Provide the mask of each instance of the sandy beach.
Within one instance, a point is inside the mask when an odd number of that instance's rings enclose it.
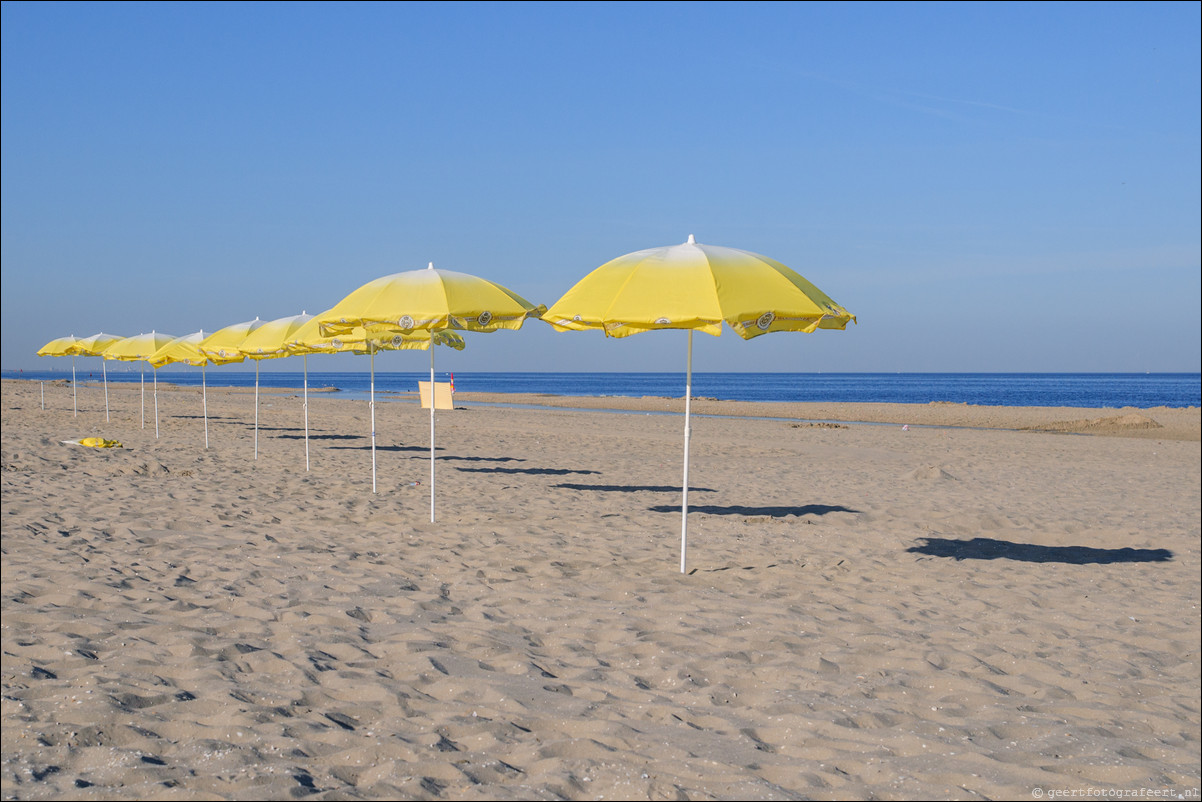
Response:
[[[429,522],[429,415],[410,397],[376,403],[378,493],[372,494],[369,404],[328,393],[309,397],[309,471],[306,467],[303,402],[296,390],[263,393],[255,459],[253,394],[210,388],[207,450],[199,388],[159,387],[159,437],[148,392],[145,429],[137,385],[109,385],[110,422],[99,385],[80,385],[77,416],[66,384],[40,384],[5,380],[2,389],[2,796],[6,799],[1021,799],[1112,794],[1199,798],[1202,455],[1199,409],[1096,410],[975,407],[963,405],[761,404],[696,400],[691,459],[688,572],[680,574],[681,417],[682,400],[459,395],[463,408],[438,413],[437,523]],[[94,449],[63,442],[91,436],[120,441],[122,448]]]

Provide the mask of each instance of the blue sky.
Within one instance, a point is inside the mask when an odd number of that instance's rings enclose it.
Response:
[[[894,3],[112,4],[2,3],[2,368],[69,369],[68,361],[36,357],[34,351],[55,336],[211,330],[244,320],[324,311],[361,284],[386,274],[435,266],[484,276],[548,306],[591,269],[621,254],[687,239],[761,252],[796,269],[860,318],[848,331],[769,335],[745,343],[730,331],[696,340],[695,369],[703,371],[1198,371],[1202,365],[1201,5],[1197,3]],[[684,332],[657,332],[614,341],[595,333],[559,333],[534,320],[520,331],[473,336],[464,351],[439,357],[446,370],[678,370],[684,365]],[[381,370],[422,370],[424,355],[396,352],[376,362]],[[321,370],[358,370],[350,357],[331,357]],[[264,363],[264,369],[299,370],[294,359]]]

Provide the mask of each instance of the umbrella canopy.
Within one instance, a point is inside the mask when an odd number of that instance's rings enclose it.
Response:
[[[181,363],[196,366],[204,366],[210,360],[199,351],[199,345],[205,337],[203,330],[190,334],[175,338],[164,345],[150,356],[147,361],[155,368],[160,368],[168,364]]]
[[[747,251],[700,244],[690,235],[686,243],[634,252],[605,263],[588,274],[547,310],[542,319],[561,331],[600,329],[609,337],[621,337],[661,329],[688,329],[680,571],[686,570],[692,345],[693,330],[720,336],[723,321],[745,340],[776,331],[812,332],[821,328],[842,330],[856,318],[798,273],[771,258]]]
[[[38,356],[72,356],[72,376],[73,406],[74,414],[78,415],[74,357],[79,353],[75,350],[80,340],[73,335],[54,339],[46,344],[36,352]]]
[[[77,354],[84,356],[101,356],[111,346],[123,338],[119,336],[102,333],[98,333],[89,337],[78,340],[74,347]],[[102,360],[102,372],[104,384],[106,415],[106,421],[110,420],[109,413],[109,406],[106,362]]]
[[[288,343],[289,351],[294,354],[326,354],[346,352],[364,354],[382,350],[427,350],[432,337],[436,344],[463,350],[466,341],[455,331],[439,331],[413,330],[405,332],[393,327],[374,325],[369,329],[360,326],[335,334],[322,334],[320,317],[315,317],[294,332]]]
[[[103,333],[99,333],[88,337],[78,339],[74,347],[77,354],[89,356],[102,356],[105,351],[114,344],[125,338],[120,336]]]
[[[369,327],[375,324],[394,327],[402,331],[451,329],[473,331],[495,331],[501,329],[518,330],[528,317],[540,315],[544,310],[499,284],[468,274],[434,268],[431,262],[427,269],[410,271],[385,276],[365,284],[348,295],[334,307],[319,317],[322,331],[328,334],[344,332],[359,326]]]
[[[102,353],[105,360],[138,361],[147,362],[152,355],[176,337],[165,333],[151,332],[124,338],[111,345]],[[145,428],[145,402],[144,371],[143,367],[141,380],[142,398],[142,427]],[[156,439],[158,436],[157,395],[157,373],[155,373],[155,391],[154,396],[156,412]]]
[[[246,356],[241,350],[241,345],[249,335],[264,324],[258,318],[254,320],[230,325],[216,331],[201,341],[197,349],[212,362],[221,365],[241,362],[245,360]]]
[[[601,329],[609,337],[622,337],[658,329],[691,329],[718,336],[724,321],[742,338],[749,339],[772,331],[813,331],[819,328],[843,329],[856,318],[797,272],[765,256],[737,249],[699,244],[691,235],[685,244],[638,251],[607,262],[587,275],[550,308],[542,319],[561,330]]]
[[[488,332],[504,329],[518,330],[528,317],[539,317],[545,310],[499,284],[469,274],[438,269],[431,262],[425,270],[415,270],[390,275],[371,281],[352,292],[327,312],[319,316],[319,326],[324,334],[338,334],[362,326],[369,331],[378,326],[393,326],[403,332],[456,330]],[[431,522],[435,521],[435,411],[433,402],[430,408],[430,490]],[[434,350],[431,348],[430,381],[434,385]]]
[[[306,470],[309,466],[307,386],[307,356],[311,353],[340,353],[347,352],[370,355],[370,396],[373,493],[376,492],[376,479],[374,387],[374,354],[380,350],[429,350],[431,342],[459,350],[465,347],[464,339],[456,332],[415,330],[406,333],[381,324],[373,324],[370,329],[358,326],[342,334],[326,335],[321,332],[320,321],[321,315],[304,324],[294,332],[288,346],[292,353],[302,354],[305,359],[305,381],[304,394],[306,437]]]
[[[108,347],[103,354],[104,358],[112,360],[131,361],[148,361],[150,357],[161,348],[177,337],[173,335],[151,331],[151,333],[143,333],[135,336],[123,338]]]
[[[65,337],[57,338],[47,343],[37,351],[37,356],[69,356],[77,353],[76,348],[80,340],[73,335]]]
[[[246,357],[256,360],[288,356],[292,354],[288,347],[296,332],[312,320],[313,316],[303,312],[301,314],[281,318],[263,323],[246,335],[238,347]]]

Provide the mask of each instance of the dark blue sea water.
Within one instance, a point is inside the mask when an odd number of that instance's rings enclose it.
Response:
[[[693,396],[746,401],[818,401],[919,403],[941,401],[1003,406],[1134,407],[1185,407],[1202,405],[1202,373],[1145,374],[1025,373],[698,373],[693,376]],[[684,373],[464,373],[454,374],[456,392],[501,392],[593,396],[684,396]],[[370,377],[365,372],[309,373],[309,388],[334,387],[352,399],[367,397]],[[416,392],[418,381],[428,379],[428,372],[376,373],[376,393]],[[255,372],[210,367],[206,374],[209,386],[254,386]],[[262,386],[302,388],[302,372],[270,372],[261,374]],[[160,370],[158,380],[182,385],[200,386],[201,369]],[[70,369],[39,372],[3,371],[3,377],[36,380],[70,379]],[[139,371],[109,371],[109,382],[140,382]],[[101,371],[78,369],[78,381],[100,381]],[[451,375],[440,371],[435,377],[446,382]]]

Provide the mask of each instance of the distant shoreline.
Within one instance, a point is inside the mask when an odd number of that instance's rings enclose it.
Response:
[[[924,374],[720,373],[698,372],[693,374],[692,397],[753,402],[823,402],[923,404],[940,401],[993,406],[1070,407],[1092,409],[1202,406],[1202,374]],[[455,381],[459,392],[497,393],[579,397],[680,398],[685,390],[683,373],[607,372],[544,373],[514,372],[442,371],[436,380]],[[373,380],[369,371],[312,372],[307,376],[310,393],[337,387],[346,398],[368,398],[373,384],[375,393],[406,394],[417,389],[418,382],[428,378],[428,372],[376,372]],[[170,383],[182,387],[221,386],[253,391],[257,376],[252,372],[223,370],[186,372],[165,370],[143,376],[138,373],[108,374],[108,385],[149,382]],[[258,376],[258,386],[302,390],[306,374],[274,370]],[[21,375],[6,374],[4,378],[38,381],[70,380],[62,372],[34,372]],[[103,380],[98,372],[78,372],[74,378],[83,383]]]
[[[1147,408],[1015,407],[946,402],[915,403],[731,401],[694,396],[690,407],[693,415],[785,419],[804,423],[821,422],[860,423],[1014,430],[1190,441],[1202,441],[1202,407],[1151,407]],[[552,409],[684,414],[684,397],[571,396],[542,393],[496,393],[460,392],[456,394],[456,405],[512,405]],[[310,400],[336,404],[355,400],[341,397],[338,388],[309,387]],[[254,387],[209,386],[209,395],[254,395]],[[201,394],[201,387],[158,382],[159,393]],[[417,392],[377,391],[377,399],[417,403]],[[260,385],[259,395],[296,396],[303,392],[301,388]],[[139,389],[139,384],[109,384],[109,393]],[[90,394],[102,388],[101,381],[78,382]],[[4,385],[21,380],[3,379]]]

